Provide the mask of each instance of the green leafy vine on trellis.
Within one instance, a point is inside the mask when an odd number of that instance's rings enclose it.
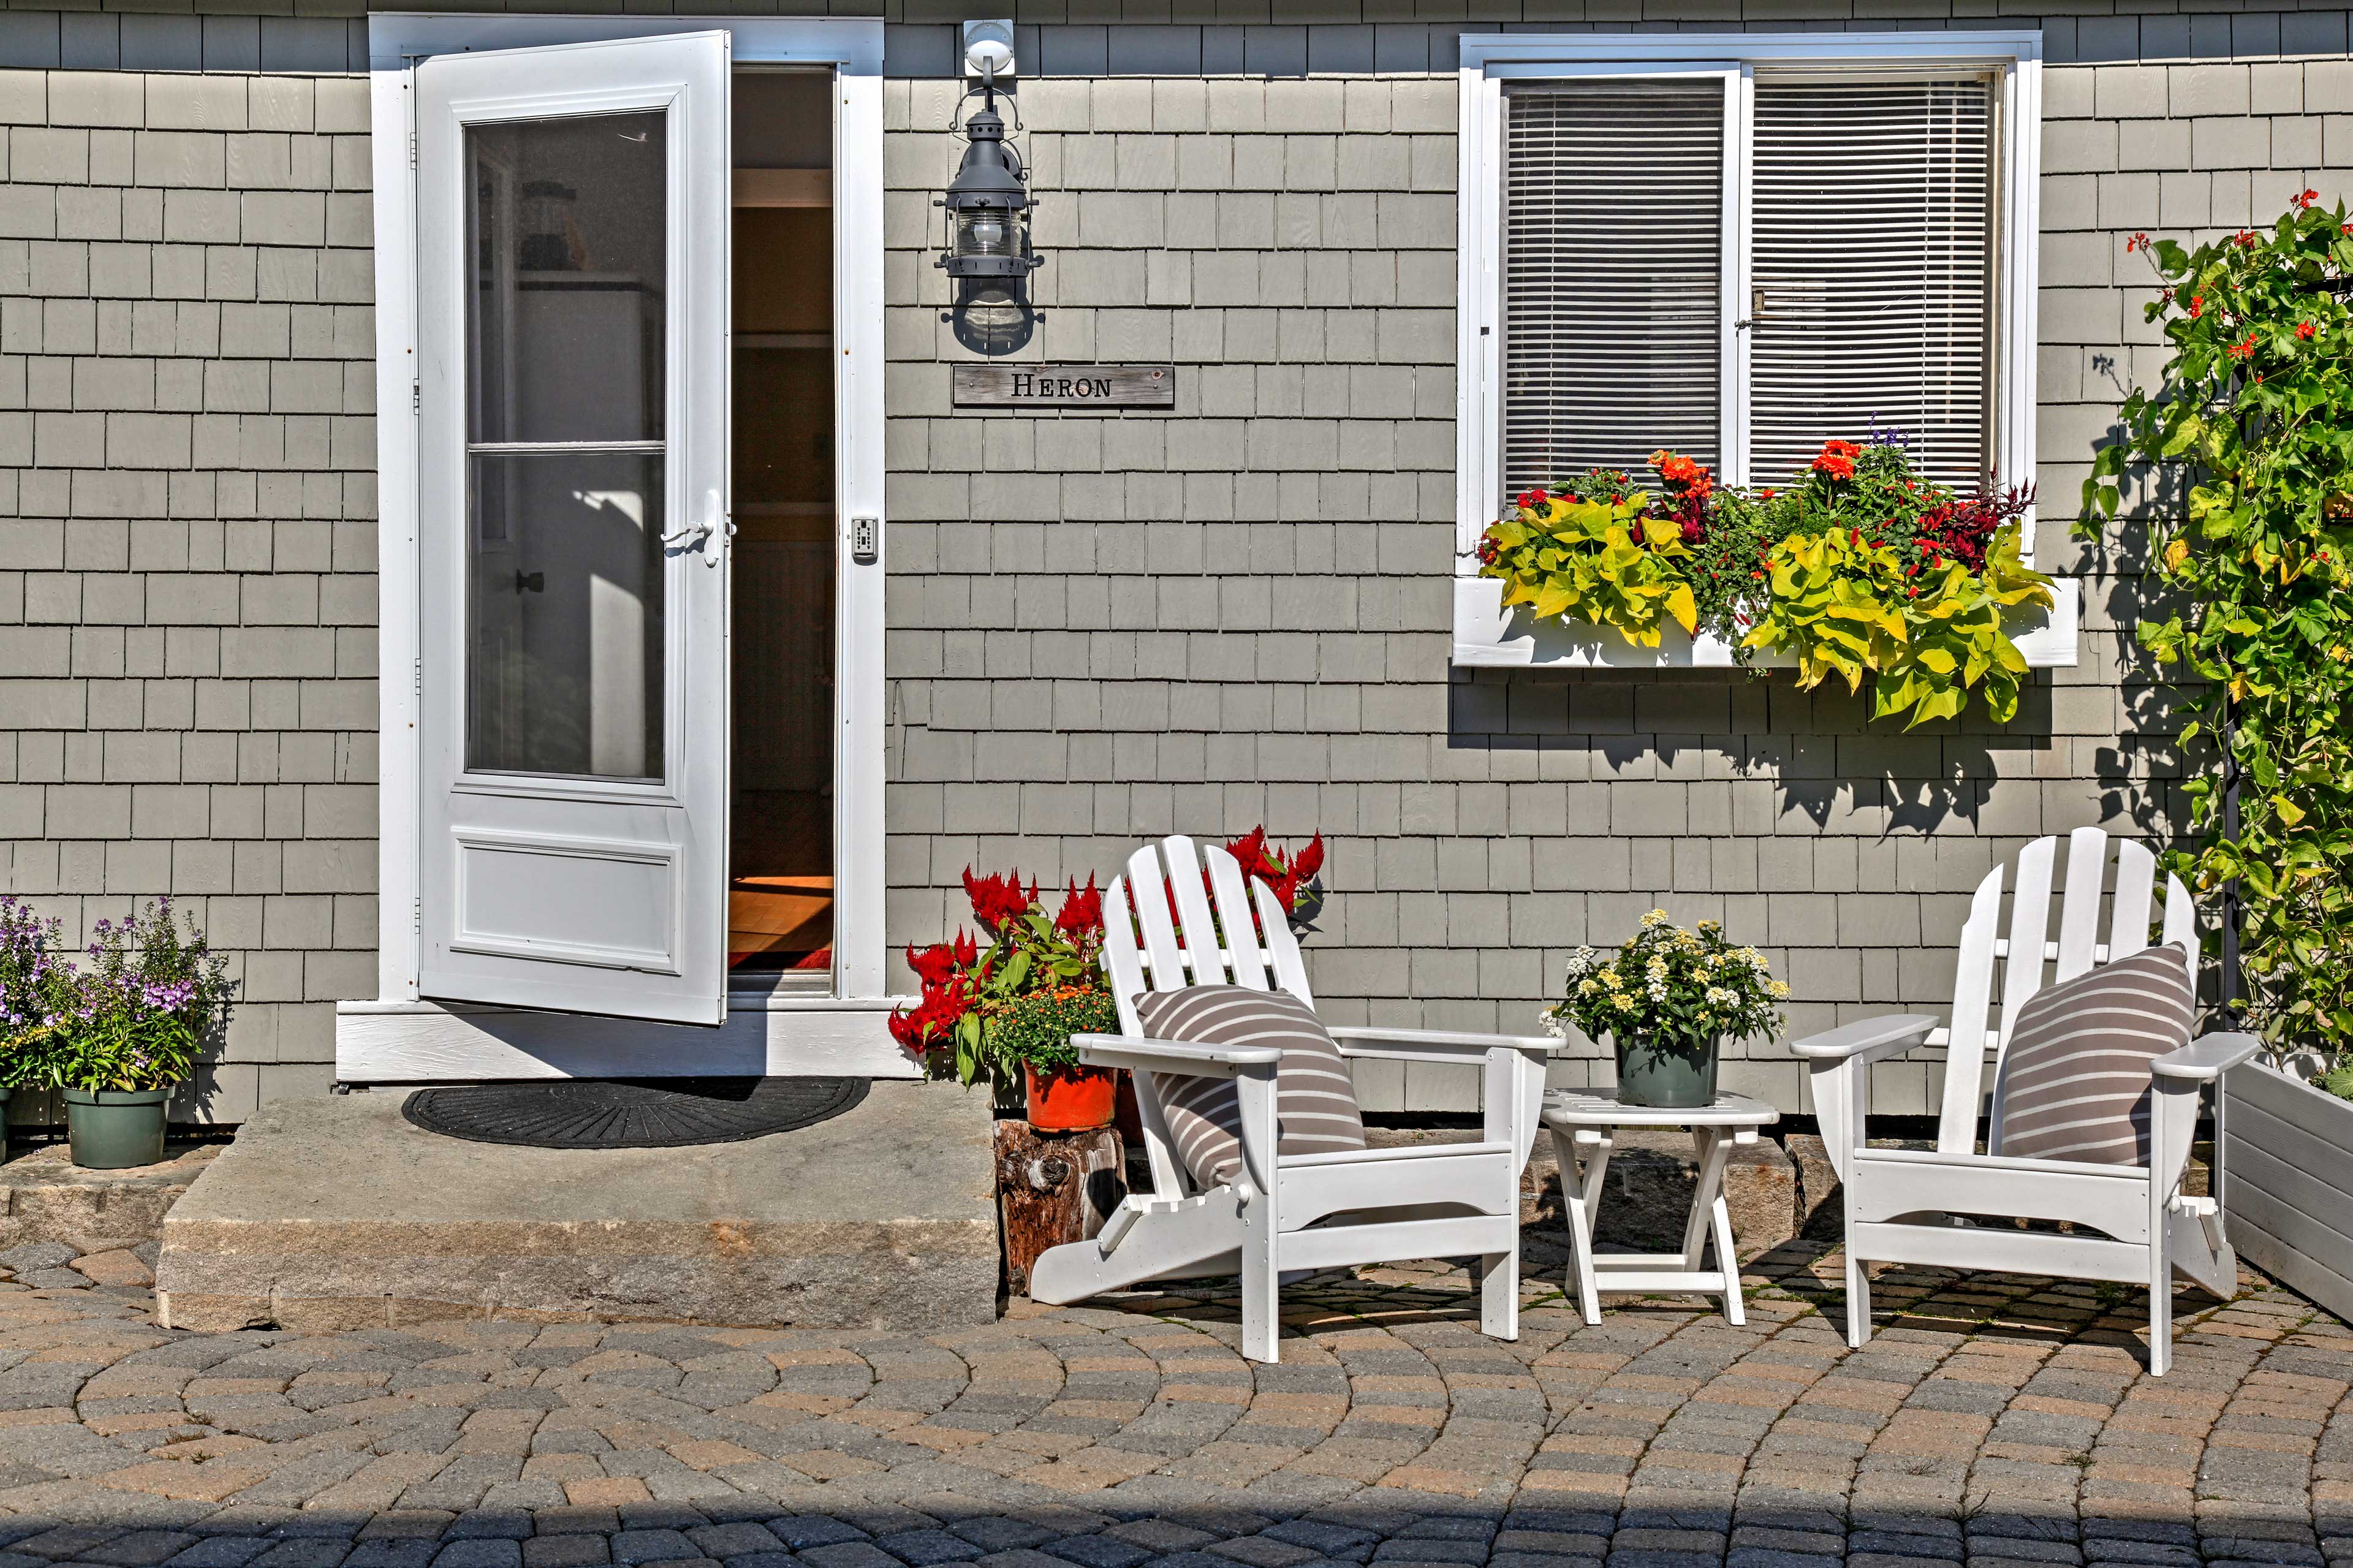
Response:
[[[2187,781],[2193,837],[2169,856],[2170,866],[2202,890],[2238,878],[2246,901],[2240,927],[2244,974],[2238,1003],[2274,1045],[2330,1050],[2353,1032],[2353,595],[2348,595],[2345,561],[2353,545],[2353,320],[2341,282],[2353,275],[2353,224],[2306,190],[2268,230],[2246,230],[2194,248],[2135,234],[2125,248],[2147,255],[2164,287],[2147,310],[2172,350],[2160,389],[2135,392],[2121,411],[2122,437],[2100,450],[2085,487],[2080,536],[2095,538],[2130,498],[2147,518],[2154,563],[2178,607],[2138,625],[2137,638],[2161,666],[2179,666],[2197,681],[2183,742],[2225,733],[2242,777],[2238,832],[2225,835],[2220,770]]]

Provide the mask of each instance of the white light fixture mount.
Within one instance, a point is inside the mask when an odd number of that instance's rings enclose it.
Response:
[[[1009,20],[967,20],[961,25],[965,76],[971,79],[985,82],[1008,80],[1017,73],[1013,44],[1013,23]]]

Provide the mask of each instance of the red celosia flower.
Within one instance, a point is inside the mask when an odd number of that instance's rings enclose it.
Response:
[[[935,986],[946,981],[956,970],[955,955],[946,943],[936,943],[919,953],[910,945],[906,950],[907,961],[920,981],[926,986]]]
[[[968,865],[962,876],[976,920],[989,931],[997,931],[1007,923],[1026,914],[1036,900],[1037,884],[1034,878],[1026,892],[1020,884],[1018,870],[1007,875],[996,875],[977,879]]]
[[[1058,933],[1076,939],[1102,931],[1104,925],[1101,893],[1096,885],[1094,875],[1091,872],[1085,889],[1081,889],[1073,878],[1070,883],[1053,927]]]

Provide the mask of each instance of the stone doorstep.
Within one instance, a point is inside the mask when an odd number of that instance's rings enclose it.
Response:
[[[0,1252],[37,1243],[60,1243],[81,1254],[100,1254],[161,1239],[165,1214],[227,1144],[214,1142],[168,1147],[169,1158],[154,1164],[113,1171],[90,1170],[71,1163],[69,1145],[62,1141],[34,1149],[0,1165]]]
[[[1620,1129],[1616,1136],[1595,1238],[1599,1245],[1634,1250],[1672,1250],[1679,1247],[1698,1174],[1691,1138],[1687,1131]],[[1724,1192],[1738,1252],[1750,1258],[1790,1241],[1797,1233],[1799,1185],[1797,1169],[1767,1127],[1753,1145],[1735,1149],[1725,1174]],[[1567,1229],[1558,1171],[1549,1136],[1539,1135],[1521,1180],[1523,1226]],[[1375,1147],[1478,1141],[1477,1130],[1374,1128],[1366,1132]]]
[[[306,1331],[491,1316],[534,1321],[670,1321],[739,1326],[923,1330],[986,1324],[996,1316],[997,1245],[987,1103],[953,1086],[878,1081],[860,1107],[826,1123],[774,1137],[681,1149],[592,1152],[508,1148],[436,1136],[405,1121],[402,1091],[287,1101],[255,1118],[166,1216],[156,1275],[158,1318],[164,1327],[225,1331],[269,1323]]]

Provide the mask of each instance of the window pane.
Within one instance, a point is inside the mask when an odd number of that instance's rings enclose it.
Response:
[[[1902,431],[1919,468],[1943,482],[1971,489],[1990,465],[1994,117],[1990,85],[1981,80],[1867,83],[1778,83],[1760,79],[1756,87],[1750,478],[1771,484],[1810,461],[1828,437],[1860,438],[1872,425]]]
[[[468,769],[641,779],[663,774],[664,553],[661,544],[662,458],[655,453],[477,454],[468,461],[472,509],[469,561]]]
[[[478,442],[658,439],[662,436],[666,175],[665,115],[658,111],[470,127],[466,136],[473,189],[469,250],[475,269],[470,325],[470,439]]]
[[[1651,450],[1671,447],[1710,465],[1719,460],[1723,87],[1715,79],[1701,82],[1576,81],[1507,91],[1504,204],[1503,495],[1597,466],[1642,469]]]

